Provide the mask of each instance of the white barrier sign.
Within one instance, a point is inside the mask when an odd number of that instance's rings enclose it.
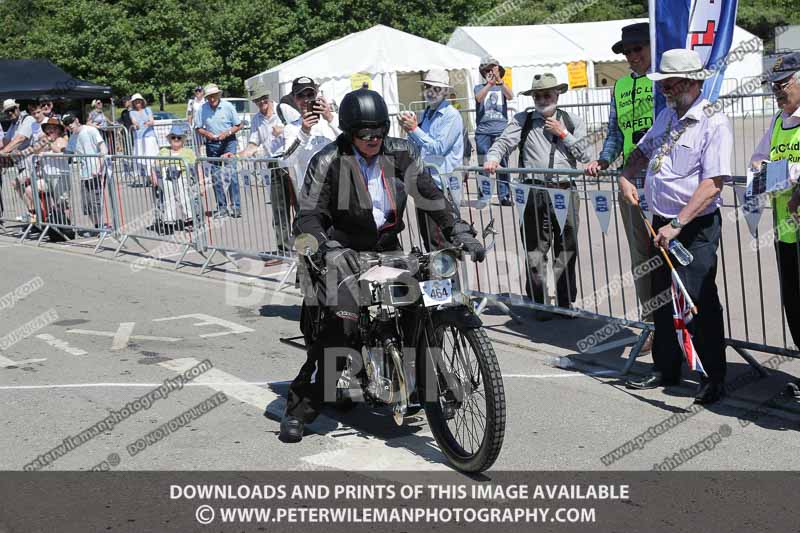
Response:
[[[613,204],[612,193],[609,191],[589,191],[589,194],[601,227],[602,233],[607,234],[609,226],[611,211]]]
[[[528,187],[522,186],[523,185],[512,184],[511,188],[513,196],[513,201],[519,211],[520,220],[523,218],[525,208],[528,196]]]
[[[570,198],[571,194],[567,191],[560,189],[548,189],[548,194],[549,192],[552,207],[556,215],[557,220],[561,229],[561,233],[563,233],[570,205]]]
[[[454,174],[444,177],[447,179],[448,187],[454,203],[455,207],[461,206],[462,194],[462,185],[461,178]]]
[[[734,186],[734,191],[736,195],[739,207],[744,217],[751,235],[753,238],[757,238],[758,232],[758,228],[761,217],[762,211],[759,200],[759,197],[750,195],[745,187],[738,186]]]
[[[479,199],[485,201],[490,200],[492,195],[492,181],[489,177],[478,175],[477,178],[477,182],[479,194]]]

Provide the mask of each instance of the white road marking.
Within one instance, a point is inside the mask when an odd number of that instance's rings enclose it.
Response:
[[[0,385],[0,390],[40,390],[80,388],[154,388],[163,385],[163,383],[119,383],[108,382],[104,383],[83,383],[61,384],[37,385],[8,385],[4,386]],[[200,383],[190,382],[184,384],[184,387],[206,387],[218,385],[229,385],[229,382],[220,382]],[[244,382],[253,385],[258,385],[262,386],[269,385],[284,385],[291,382],[285,381],[275,381],[271,382],[265,381],[263,382]]]
[[[90,330],[78,329],[70,329],[65,332],[70,333],[97,336],[115,338],[118,332],[111,332]],[[129,339],[158,341],[169,342],[177,342],[183,340],[182,338],[136,335],[130,335]]]
[[[89,353],[81,349],[70,346],[68,342],[57,338],[49,334],[40,334],[35,337],[46,342],[48,345],[66,352],[72,355],[79,356],[87,355]]]
[[[430,433],[425,432],[410,436],[393,439],[391,444],[343,424],[325,415],[321,415],[307,428],[335,441],[344,448],[307,457],[300,459],[311,464],[344,470],[375,471],[400,470],[450,470],[443,462],[444,457],[437,449]],[[193,383],[205,385],[262,410],[266,408],[270,415],[280,418],[285,408],[285,399],[272,391],[256,386],[218,369],[213,368],[194,379]],[[160,366],[182,373],[199,363],[195,358],[183,358],[160,362]],[[387,423],[393,423],[387,416]]]
[[[192,324],[196,327],[214,325],[221,326],[229,330],[225,331],[198,335],[203,338],[223,336],[233,334],[254,332],[255,330],[227,320],[200,313],[170,317],[153,319],[154,322],[158,322],[176,320],[191,318],[197,319],[202,321]]]
[[[4,356],[0,355],[0,368],[14,367],[30,363],[46,361],[46,358],[28,359],[23,360],[19,361],[14,361]]]
[[[604,371],[588,372],[576,372],[556,374],[503,374],[502,378],[527,378],[536,379],[559,378],[584,377],[589,376],[618,374],[619,370],[602,370]]]
[[[113,338],[111,350],[120,350],[126,348],[134,328],[136,322],[124,322],[119,325],[118,329]]]

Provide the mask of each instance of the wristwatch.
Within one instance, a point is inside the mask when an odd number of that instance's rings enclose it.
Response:
[[[684,226],[684,224],[680,222],[678,217],[677,216],[670,220],[670,226],[675,229],[682,229]]]

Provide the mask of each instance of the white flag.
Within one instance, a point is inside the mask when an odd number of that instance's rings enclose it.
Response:
[[[613,205],[612,193],[609,191],[599,191],[589,191],[589,194],[601,227],[602,233],[607,234],[610,221],[611,209]]]
[[[492,179],[486,176],[478,174],[477,176],[478,196],[479,200],[488,202],[491,198],[492,194]]]
[[[551,204],[554,211],[562,233],[563,233],[570,206],[570,200],[571,192],[560,189],[547,189],[550,196]]]
[[[764,195],[752,196],[748,191],[746,187],[738,186],[734,186],[734,190],[738,201],[740,211],[744,217],[752,237],[756,239],[758,232],[758,227],[762,212],[762,210],[759,199],[767,197]]]
[[[648,203],[644,188],[638,189],[637,190],[639,198],[639,204],[647,219],[652,225],[653,214]]]
[[[512,184],[511,188],[513,196],[513,201],[519,211],[520,221],[523,217],[529,191],[529,188],[523,185],[516,184]]]
[[[462,198],[462,184],[460,176],[454,174],[446,176],[448,186],[453,202],[456,207],[460,207]]]

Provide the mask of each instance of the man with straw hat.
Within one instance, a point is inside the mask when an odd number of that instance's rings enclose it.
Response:
[[[652,127],[639,142],[628,159],[619,179],[621,194],[630,205],[638,205],[639,197],[632,178],[647,168],[645,187],[646,200],[653,212],[654,244],[666,250],[675,238],[689,251],[691,261],[684,265],[674,260],[675,270],[698,312],[687,324],[695,352],[702,362],[704,373],[694,401],[700,404],[714,403],[724,396],[724,382],[726,370],[723,313],[716,285],[717,253],[721,232],[721,192],[724,183],[732,180],[731,160],[734,137],[729,119],[723,114],[706,112],[710,104],[702,95],[703,80],[709,76],[697,52],[685,49],[672,49],[663,54],[658,72],[648,74],[664,94],[667,105],[657,116]],[[630,379],[627,384],[629,388],[646,389],[680,384],[684,345],[679,344],[673,314],[673,298],[668,298],[654,310],[655,336],[652,353],[654,362],[653,372],[643,377]],[[652,273],[654,300],[661,300],[660,294],[670,295],[673,274],[666,263]]]
[[[206,101],[201,108],[199,117],[194,126],[198,134],[205,138],[206,155],[210,158],[218,158],[237,153],[237,142],[236,133],[241,129],[242,125],[235,108],[230,102],[221,100],[222,91],[216,84],[210,83],[204,89]],[[232,175],[217,162],[210,165],[213,185],[217,204],[216,218],[222,218],[229,215],[234,218],[241,218],[238,176]]]
[[[576,274],[579,197],[575,191],[570,176],[556,175],[521,175],[523,182],[536,187],[530,190],[525,207],[521,231],[527,255],[528,274],[526,278],[527,293],[536,303],[547,303],[547,256],[552,246],[554,254],[553,267],[558,307],[570,308],[577,296]],[[516,148],[520,152],[519,167],[575,169],[578,161],[585,163],[589,161],[585,124],[582,117],[557,108],[559,96],[568,90],[567,84],[559,82],[552,73],[534,74],[531,89],[520,93],[534,98],[535,109],[516,114],[489,151],[484,169],[493,175],[502,160]],[[550,197],[549,188],[570,190],[568,211],[562,229]],[[537,312],[536,319],[543,320],[554,318],[549,312]]]

